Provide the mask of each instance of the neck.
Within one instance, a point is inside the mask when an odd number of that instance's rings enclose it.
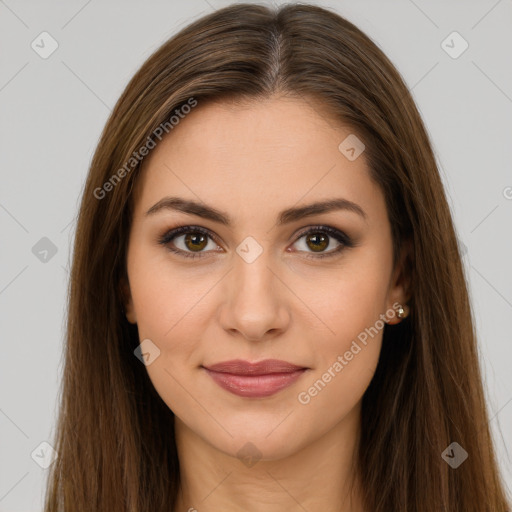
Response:
[[[211,512],[221,510],[225,511],[266,512],[299,512],[319,510],[326,512],[362,512],[360,487],[355,472],[360,423],[360,407],[357,406],[334,427],[307,445],[283,458],[258,457],[259,451],[251,444],[242,443],[249,458],[229,454],[213,446],[190,429],[176,417],[175,422],[176,441],[180,466],[181,489],[174,512]]]

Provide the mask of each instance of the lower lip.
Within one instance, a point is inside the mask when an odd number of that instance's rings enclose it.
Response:
[[[238,396],[256,398],[262,398],[270,396],[289,386],[297,380],[307,369],[303,369],[288,373],[278,373],[254,376],[245,376],[213,371],[205,368],[206,371],[219,386],[228,391]]]

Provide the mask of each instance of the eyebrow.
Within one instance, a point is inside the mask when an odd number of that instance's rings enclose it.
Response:
[[[333,198],[298,207],[291,207],[280,212],[278,216],[277,225],[282,225],[294,222],[307,217],[339,210],[343,210],[355,213],[362,217],[366,221],[368,216],[363,209],[357,204],[344,198]],[[164,197],[150,208],[145,214],[145,216],[150,216],[162,211],[172,210],[194,215],[228,226],[232,226],[232,219],[228,214],[217,209],[202,203],[177,197]]]

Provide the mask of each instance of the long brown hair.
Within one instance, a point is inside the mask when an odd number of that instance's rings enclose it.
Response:
[[[58,454],[49,474],[45,512],[168,511],[175,505],[180,479],[174,432],[174,415],[156,392],[143,365],[133,354],[140,342],[137,327],[126,322],[119,283],[126,274],[125,258],[133,207],[133,188],[140,171],[139,149],[153,140],[161,125],[172,137],[171,115],[185,105],[223,99],[264,99],[276,93],[299,97],[322,106],[325,117],[348,126],[364,142],[371,175],[384,194],[392,230],[395,263],[405,244],[412,248],[404,266],[410,289],[410,316],[398,325],[385,327],[379,365],[363,399],[358,468],[367,512],[505,512],[508,508],[490,434],[470,302],[454,226],[428,135],[412,98],[399,72],[371,39],[349,21],[328,10],[312,5],[285,5],[275,10],[252,4],[233,4],[195,21],[165,43],[143,65],[124,90],[105,127],[93,159],[83,193],[77,225],[69,290],[66,345],[60,409],[54,444]],[[454,470],[441,455],[453,441],[468,451],[469,457]]]

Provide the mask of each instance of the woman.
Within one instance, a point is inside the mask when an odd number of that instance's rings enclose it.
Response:
[[[147,60],[125,89],[109,119],[92,162],[80,208],[70,286],[67,344],[61,408],[55,444],[59,456],[52,467],[45,511],[319,510],[363,512],[506,511],[508,506],[493,451],[468,293],[449,207],[424,125],[401,76],[378,47],[353,24],[326,9],[305,5],[287,5],[274,12],[260,5],[236,4],[199,19],[168,41]]]

